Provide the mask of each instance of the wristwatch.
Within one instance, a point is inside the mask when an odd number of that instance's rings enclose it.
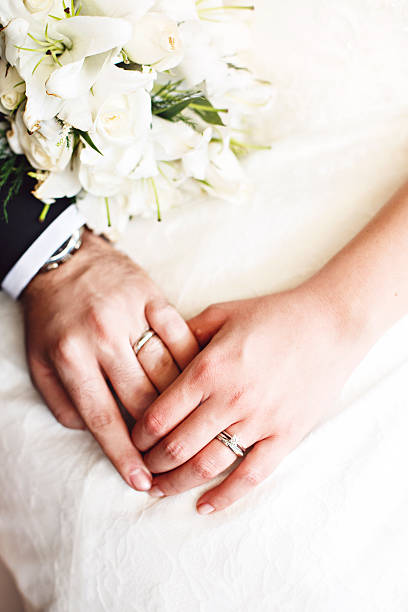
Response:
[[[84,226],[74,232],[64,243],[47,261],[40,270],[40,272],[47,272],[56,269],[61,265],[67,261],[78,251],[82,244],[82,237],[84,230]]]

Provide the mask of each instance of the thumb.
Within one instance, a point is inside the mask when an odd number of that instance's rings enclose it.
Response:
[[[195,336],[201,347],[203,347],[208,344],[213,337],[220,329],[224,324],[228,316],[228,309],[221,304],[218,304],[207,307],[204,311],[187,322],[191,330]]]

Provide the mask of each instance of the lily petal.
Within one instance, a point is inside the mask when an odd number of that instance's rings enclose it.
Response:
[[[136,18],[140,18],[147,13],[154,4],[154,0],[122,0],[116,3],[111,0],[88,0],[82,10],[82,15],[102,15],[112,17],[125,17],[131,15]]]
[[[95,82],[99,74],[108,60],[110,59],[110,55],[106,53],[103,53],[82,59],[57,69],[52,73],[46,83],[47,93],[65,99],[74,99],[87,93]]]
[[[66,50],[60,58],[62,65],[76,62],[86,57],[99,54],[113,49],[117,47],[122,47],[132,37],[132,28],[130,23],[123,19],[117,19],[106,17],[77,16],[57,23],[56,30],[61,34],[71,41],[72,48]]]

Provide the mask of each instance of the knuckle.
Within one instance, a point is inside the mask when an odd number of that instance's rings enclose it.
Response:
[[[193,370],[193,375],[194,379],[200,382],[202,381],[204,382],[208,380],[211,376],[213,369],[214,365],[212,359],[207,355],[201,357],[198,361]]]
[[[180,461],[184,462],[186,455],[186,450],[183,444],[175,439],[170,441],[166,441],[163,445],[163,450],[166,456],[173,460]]]
[[[143,419],[143,425],[146,432],[149,436],[161,436],[164,429],[163,425],[159,418],[153,413],[146,413]]]
[[[219,315],[220,315],[222,311],[222,307],[220,303],[216,303],[209,306],[205,309],[203,314],[207,315],[211,318],[215,318]]]
[[[260,484],[263,480],[264,478],[262,474],[258,471],[253,469],[243,472],[240,476],[240,478],[242,482],[246,485],[251,487],[255,487]]]
[[[148,321],[163,321],[163,317],[166,321],[171,311],[171,307],[169,303],[163,300],[158,299],[150,302],[146,305],[145,311],[146,317]]]
[[[97,304],[90,307],[87,314],[87,323],[90,328],[95,336],[100,339],[106,340],[109,335],[109,308],[105,305],[101,304]]]
[[[99,412],[90,412],[87,416],[87,421],[91,430],[97,432],[102,430],[108,427],[113,424],[114,420],[114,415],[107,411],[103,411]]]
[[[79,345],[78,340],[75,335],[71,334],[64,334],[57,339],[52,347],[51,352],[52,357],[55,362],[68,363],[74,361],[78,357]]]
[[[193,460],[192,461],[192,468],[193,472],[199,479],[204,481],[209,480],[213,478],[218,475],[219,471],[217,467],[213,461],[207,458],[198,458]]]

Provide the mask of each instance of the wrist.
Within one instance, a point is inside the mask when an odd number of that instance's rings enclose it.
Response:
[[[39,272],[29,283],[21,295],[22,302],[34,296],[51,290],[66,282],[82,270],[89,267],[93,261],[102,254],[106,254],[106,249],[113,248],[104,239],[94,234],[90,230],[85,229],[82,235],[82,244],[79,250],[68,260],[55,269],[44,272]]]
[[[312,295],[319,301],[331,328],[335,342],[346,347],[354,352],[361,358],[368,352],[381,334],[377,324],[374,311],[367,304],[361,287],[362,283],[355,284],[355,279],[346,274],[338,274],[338,270],[330,270],[330,264],[304,283],[303,289]]]

